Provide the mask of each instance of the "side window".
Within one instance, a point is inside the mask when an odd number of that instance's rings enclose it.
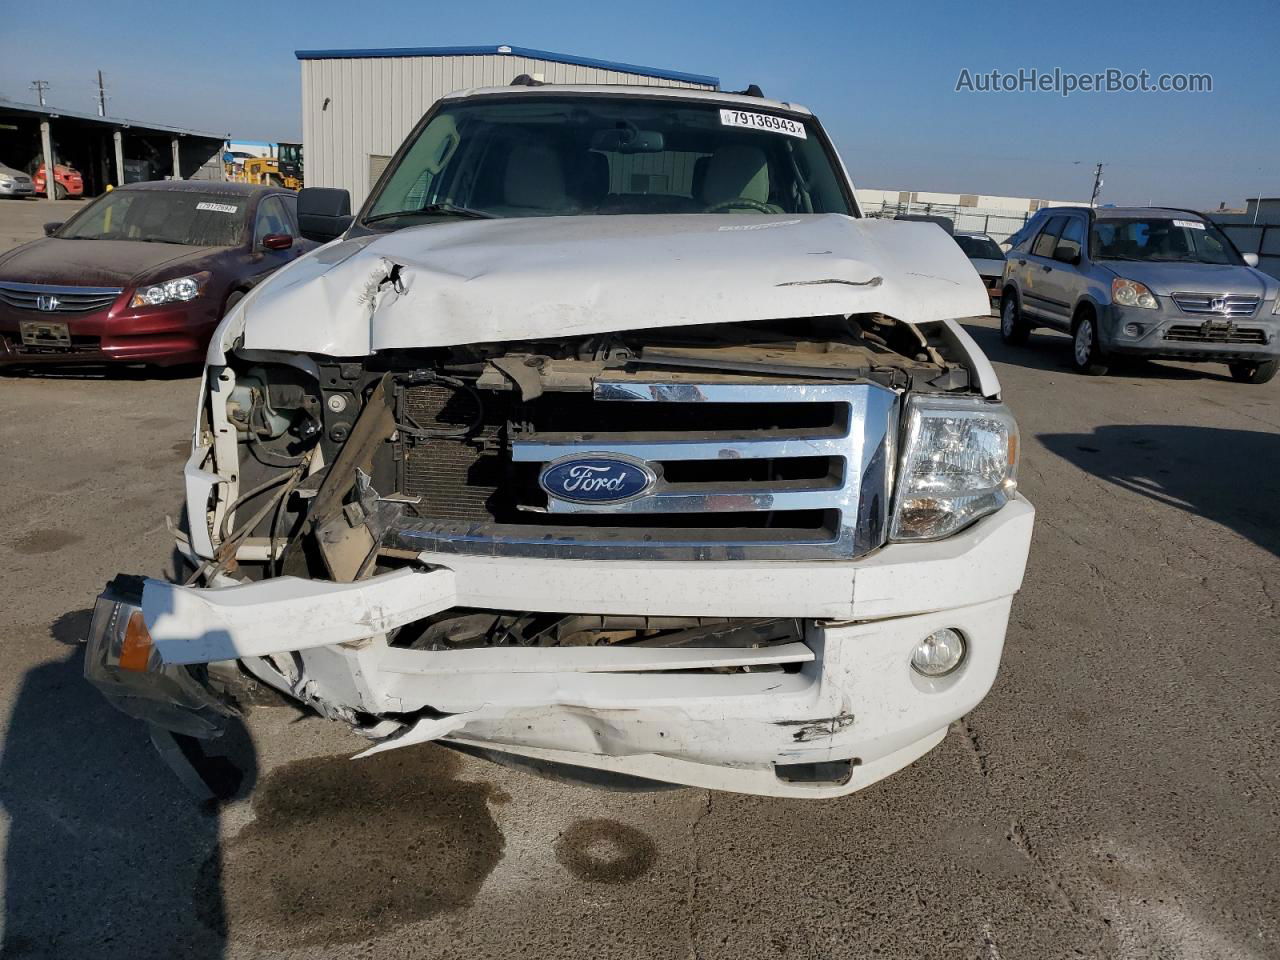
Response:
[[[285,208],[288,218],[290,226],[289,232],[296,238],[300,236],[298,228],[297,203],[297,197],[295,193],[291,195],[283,195],[279,197]]]
[[[1070,262],[1080,257],[1083,243],[1084,233],[1083,221],[1077,217],[1069,217],[1057,242],[1054,255],[1055,259],[1065,262]]]
[[[271,196],[266,198],[260,203],[257,214],[254,236],[254,247],[259,247],[264,237],[273,234],[294,234],[283,204],[278,196]]]
[[[1031,252],[1034,256],[1048,258],[1052,257],[1058,235],[1061,231],[1066,218],[1062,216],[1051,217],[1034,242]]]

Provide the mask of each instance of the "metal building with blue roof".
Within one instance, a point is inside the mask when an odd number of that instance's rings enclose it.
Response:
[[[505,85],[524,73],[548,83],[579,84],[636,84],[718,90],[717,77],[506,45],[403,48],[301,50],[294,52],[301,65],[305,178],[308,186],[342,187],[350,191],[354,205],[360,204],[396,149],[428,108],[440,97],[460,89]]]

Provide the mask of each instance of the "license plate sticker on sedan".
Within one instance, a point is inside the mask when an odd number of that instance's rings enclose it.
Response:
[[[24,321],[20,325],[22,343],[26,346],[37,347],[53,347],[70,348],[72,344],[67,323],[61,322],[30,321]]]
[[[779,133],[807,140],[807,134],[803,124],[784,117],[753,112],[725,109],[720,109],[720,119],[722,125],[743,127]]]

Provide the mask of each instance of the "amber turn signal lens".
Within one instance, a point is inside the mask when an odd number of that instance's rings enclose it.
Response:
[[[141,612],[133,611],[126,626],[119,657],[119,665],[121,669],[145,673],[149,661],[153,643]]]

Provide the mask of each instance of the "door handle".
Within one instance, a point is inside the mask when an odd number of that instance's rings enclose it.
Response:
[[[1025,266],[1028,262],[1024,259],[1020,259],[1017,261],[1020,266]]]
[[[1053,268],[1049,265],[1045,265],[1041,268],[1043,272],[1051,272]]]

